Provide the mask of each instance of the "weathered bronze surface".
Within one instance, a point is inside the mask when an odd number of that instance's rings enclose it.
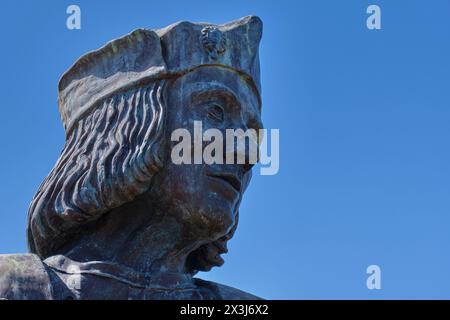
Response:
[[[227,253],[227,244],[237,227],[239,204],[251,178],[251,164],[186,164],[176,165],[170,159],[171,142],[170,135],[177,127],[192,130],[194,121],[201,120],[205,128],[217,128],[224,131],[228,128],[262,128],[258,48],[262,33],[262,23],[258,17],[247,17],[222,25],[200,24],[181,22],[156,31],[140,29],[80,58],[62,77],[59,84],[59,109],[66,132],[66,144],[54,168],[43,182],[31,203],[28,219],[28,240],[31,254],[0,255],[0,299],[258,299],[252,295],[230,287],[195,278],[195,274],[223,264],[222,254]]]

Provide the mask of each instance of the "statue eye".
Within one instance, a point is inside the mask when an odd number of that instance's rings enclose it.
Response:
[[[216,104],[211,104],[213,105],[209,106],[208,113],[208,117],[214,120],[222,122],[224,119],[224,111],[222,107],[220,105]]]

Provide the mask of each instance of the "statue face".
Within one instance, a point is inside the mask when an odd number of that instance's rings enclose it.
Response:
[[[156,204],[169,214],[174,215],[178,221],[191,224],[201,239],[204,235],[204,240],[217,239],[225,235],[234,225],[238,207],[244,191],[250,181],[252,165],[230,164],[216,164],[206,165],[203,160],[201,164],[174,164],[171,160],[169,152],[164,168],[156,175],[151,194],[155,195]],[[167,107],[166,134],[169,146],[165,149],[171,151],[176,142],[170,142],[170,136],[173,131],[180,128],[187,129],[191,135],[193,145],[194,129],[194,121],[202,121],[203,131],[213,128],[221,131],[225,138],[225,129],[262,129],[258,99],[251,87],[236,73],[223,68],[207,67],[202,67],[175,80],[169,84],[166,103]]]

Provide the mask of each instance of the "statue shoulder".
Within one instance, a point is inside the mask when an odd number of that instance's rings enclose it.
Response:
[[[51,289],[51,281],[45,266],[39,257],[33,254],[6,254],[4,255],[0,255],[0,299],[17,300],[44,300],[52,298]]]
[[[195,277],[196,284],[201,287],[207,288],[213,291],[223,300],[264,300],[261,298],[241,290],[228,286],[214,282],[210,281],[203,280]]]

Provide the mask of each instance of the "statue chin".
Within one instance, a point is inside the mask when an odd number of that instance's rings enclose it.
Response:
[[[166,214],[174,216],[178,221],[182,221],[185,227],[190,228],[198,234],[199,239],[215,241],[228,234],[231,229],[235,224],[236,220],[236,214],[242,194],[227,183],[215,178],[212,178],[205,173],[213,169],[202,165],[176,165],[168,163],[155,177],[154,188],[149,190],[148,195],[152,200],[150,206],[155,206],[161,209]],[[239,168],[234,170],[239,172]],[[241,177],[245,173],[240,173]]]

